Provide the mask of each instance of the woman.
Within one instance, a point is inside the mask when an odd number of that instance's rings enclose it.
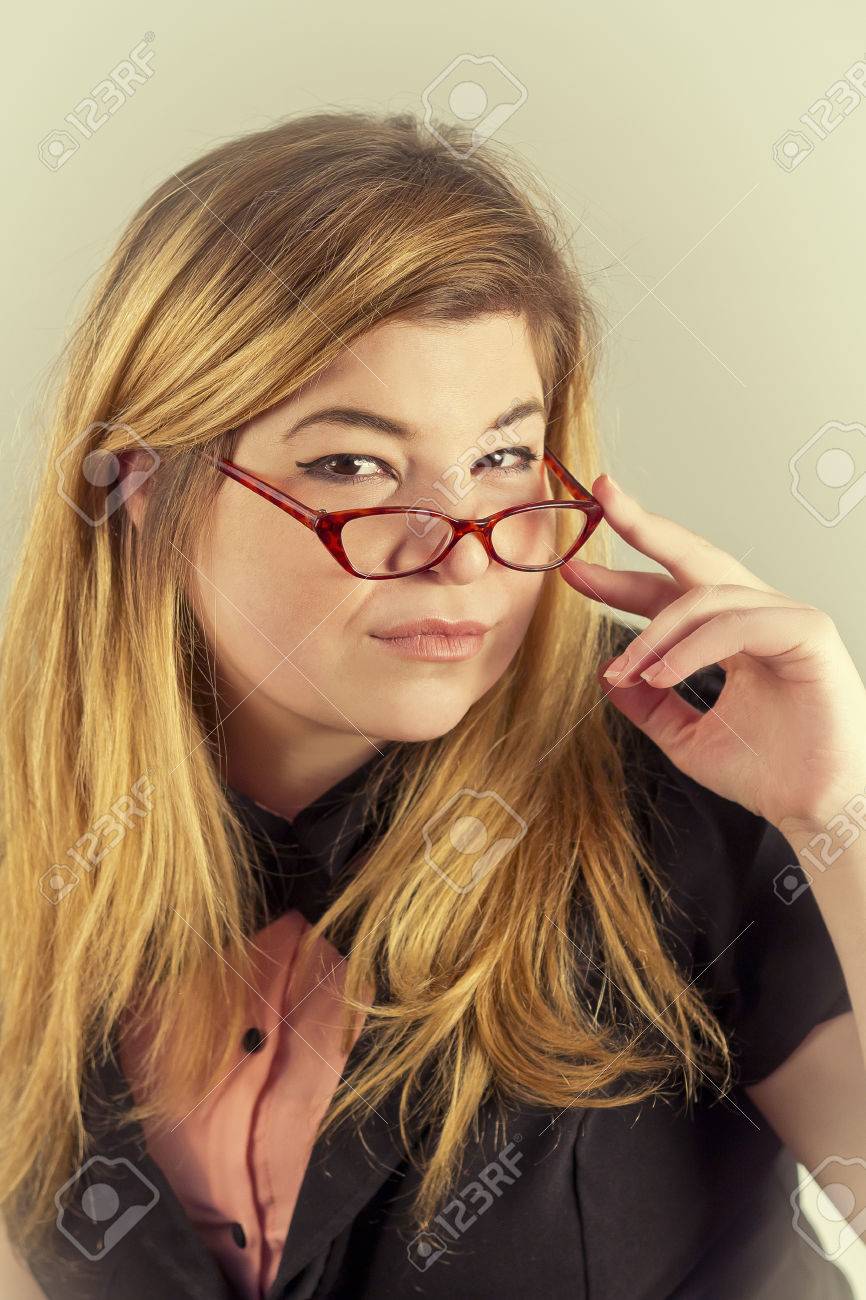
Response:
[[[459,129],[428,135],[412,117],[327,113],[298,118],[221,146],[164,183],[129,222],[71,345],[52,452],[10,603],[2,663],[3,867],[3,1113],[0,1195],[15,1260],[49,1297],[576,1296],[847,1296],[843,1275],[792,1210],[796,1162],[866,1153],[866,980],[858,958],[866,864],[861,841],[809,891],[789,884],[801,846],[866,787],[864,687],[828,615],[774,589],[706,540],[643,508],[599,470],[590,394],[601,334],[556,213],[542,214],[532,177],[489,147],[470,152]],[[610,570],[603,519],[666,574]],[[642,633],[611,616],[614,609],[651,619]],[[866,1205],[862,1168],[851,1166],[849,1188]],[[627,672],[600,675],[628,644]]]

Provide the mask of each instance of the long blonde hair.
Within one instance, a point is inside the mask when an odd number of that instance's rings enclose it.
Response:
[[[184,593],[189,564],[221,480],[196,453],[204,446],[229,455],[235,428],[290,396],[372,324],[391,316],[445,322],[494,311],[522,313],[528,321],[549,406],[548,444],[589,484],[599,470],[590,388],[602,338],[598,315],[569,254],[567,226],[526,165],[489,144],[470,152],[462,129],[440,125],[438,139],[410,115],[326,112],[296,117],[219,146],[161,185],[130,220],[65,351],[42,477],[8,605],[0,671],[2,1045],[0,1049],[0,1205],[19,1244],[54,1217],[54,1195],[87,1153],[80,1096],[89,1067],[108,1053],[125,1008],[142,998],[158,1015],[154,1060],[178,1018],[186,1017],[185,1050],[168,1075],[150,1077],[138,1117],[168,1113],[181,1097],[196,1101],[223,1076],[243,1023],[243,986],[258,895],[254,855],[222,788],[218,714],[203,636]],[[367,859],[306,939],[351,937],[345,980],[346,1007],[365,1008],[377,1046],[338,1089],[322,1130],[400,1089],[400,1116],[424,1114],[438,1139],[425,1156],[415,1219],[425,1224],[451,1185],[473,1117],[488,1096],[553,1107],[625,1105],[660,1091],[677,1075],[688,1100],[702,1072],[730,1076],[722,1027],[664,950],[654,906],[663,892],[631,813],[622,752],[629,728],[603,700],[595,669],[612,647],[616,624],[553,572],[547,575],[526,639],[504,675],[447,735],[406,747],[382,771],[394,812]],[[495,791],[528,825],[505,861],[465,892],[449,889],[425,861],[425,826],[461,787]],[[143,527],[137,532],[124,509],[109,508],[98,468],[110,454],[143,446],[159,461]],[[510,813],[490,806],[488,833],[508,835]],[[587,545],[587,557],[609,561],[603,527]],[[78,879],[55,907],[45,900],[46,872],[51,890]],[[445,866],[455,851],[446,838],[436,849]],[[592,970],[604,971],[601,989],[589,994]]]

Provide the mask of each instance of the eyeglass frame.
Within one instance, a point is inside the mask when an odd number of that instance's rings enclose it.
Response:
[[[575,499],[571,501],[538,501],[507,507],[488,516],[475,519],[460,519],[438,510],[421,507],[379,506],[330,511],[310,507],[258,476],[228,460],[205,451],[200,453],[218,470],[264,498],[313,531],[334,559],[351,575],[369,580],[384,580],[412,576],[437,566],[464,536],[475,535],[479,537],[488,556],[505,567],[524,572],[547,572],[564,564],[586,543],[604,516],[603,506],[571,473],[549,447],[544,449],[543,461]],[[430,561],[405,573],[373,575],[360,573],[352,566],[340,537],[345,526],[354,519],[375,515],[396,513],[422,515],[443,520],[451,527],[452,535],[444,549]],[[494,549],[491,534],[496,523],[512,515],[550,506],[578,510],[586,515],[586,525],[575,543],[564,556],[548,566],[528,566],[512,563],[501,558]]]

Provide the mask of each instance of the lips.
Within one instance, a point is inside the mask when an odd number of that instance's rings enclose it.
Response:
[[[488,631],[490,626],[479,622],[466,620],[450,622],[441,618],[425,618],[395,625],[373,635],[379,639],[403,638],[427,634],[456,638],[482,635]]]
[[[475,621],[466,620],[454,621],[432,617],[393,625],[379,633],[371,634],[373,640],[378,642],[383,654],[396,656],[404,660],[443,664],[471,660],[482,651],[489,626]]]

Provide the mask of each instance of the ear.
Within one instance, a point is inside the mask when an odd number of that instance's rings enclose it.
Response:
[[[154,476],[152,472],[145,472],[152,467],[152,458],[142,449],[130,449],[117,454],[119,469],[118,477],[120,484],[123,503],[135,527],[139,528],[142,523]]]

